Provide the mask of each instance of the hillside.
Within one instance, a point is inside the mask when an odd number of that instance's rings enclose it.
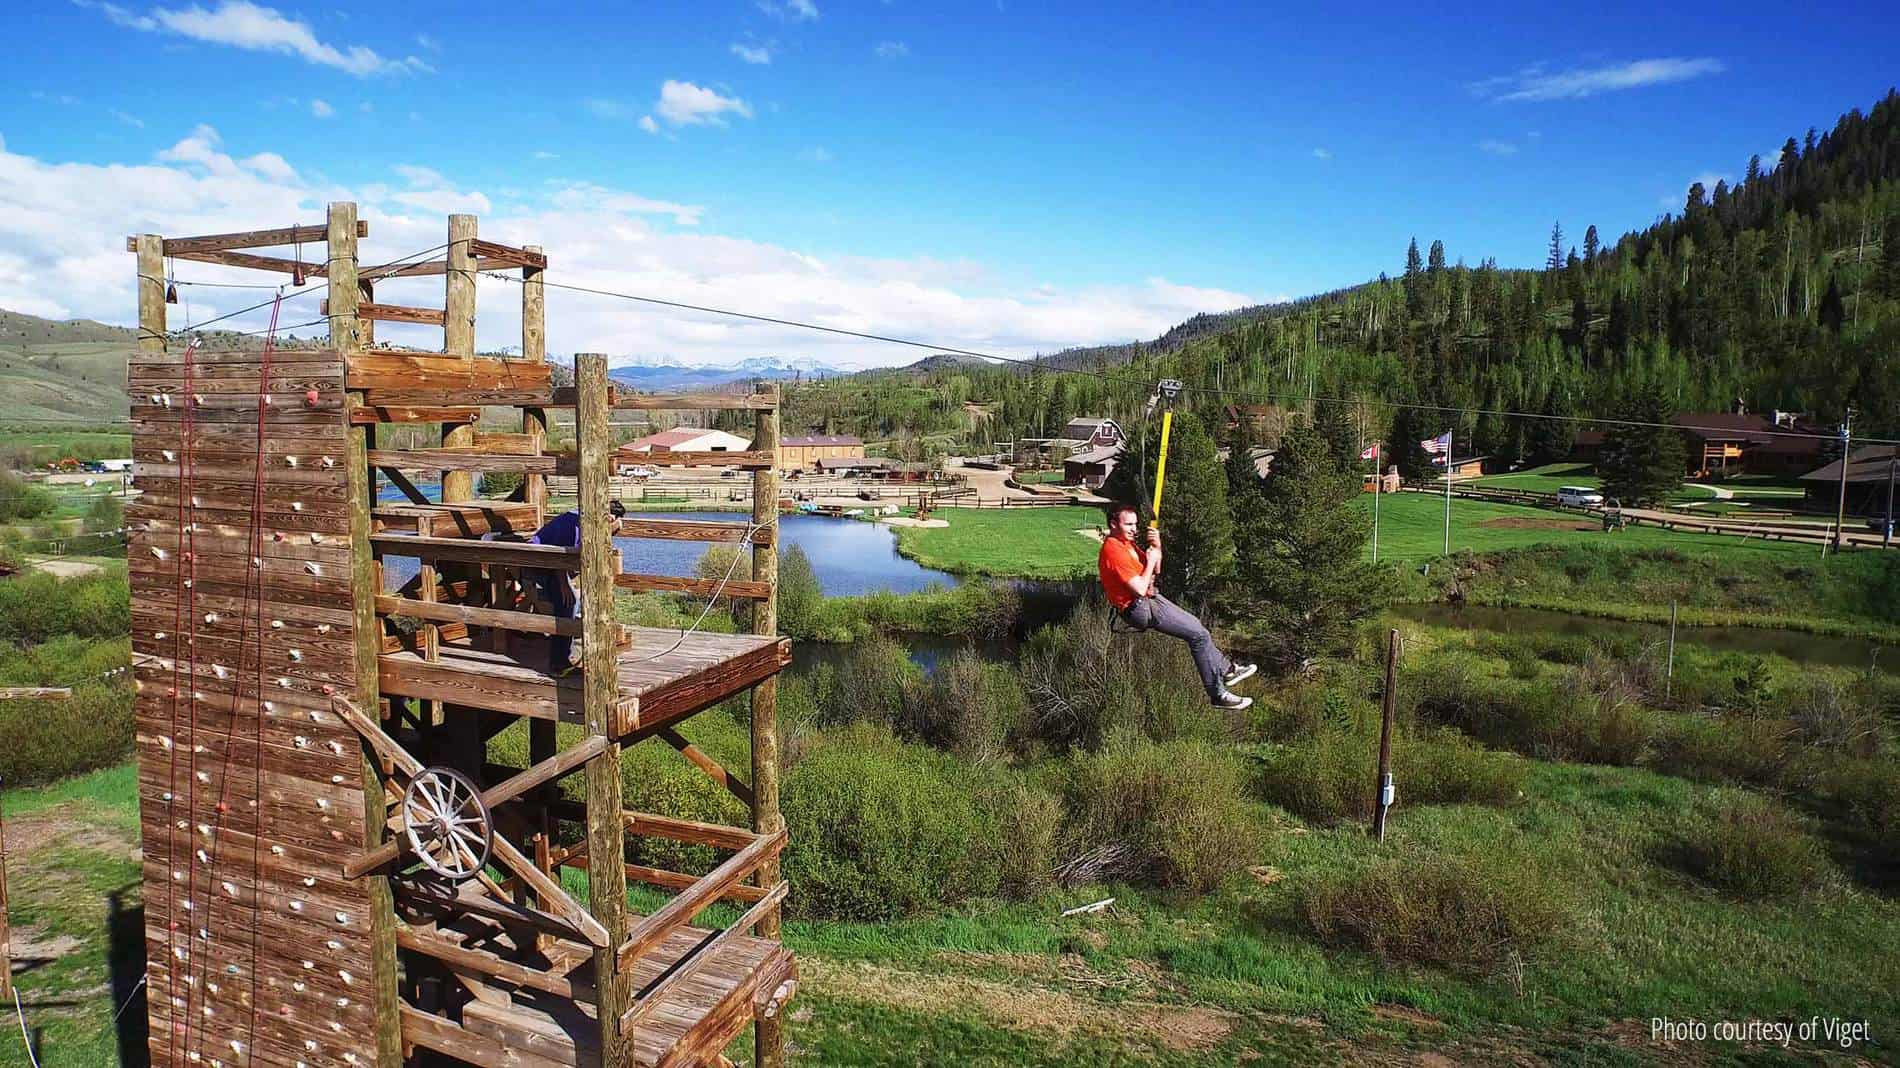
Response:
[[[53,321],[13,312],[0,311],[0,425],[8,422],[89,424],[125,420],[128,406],[125,390],[124,355],[135,343],[135,332],[128,328],[109,326],[88,320]]]

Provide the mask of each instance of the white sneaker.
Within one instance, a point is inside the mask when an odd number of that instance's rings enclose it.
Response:
[[[1212,701],[1214,706],[1221,709],[1235,711],[1245,710],[1251,706],[1253,702],[1252,698],[1241,696],[1228,691],[1224,691]]]
[[[1257,672],[1257,666],[1253,664],[1246,664],[1235,662],[1231,666],[1229,671],[1223,678],[1223,682],[1226,687],[1230,688],[1251,677]]]

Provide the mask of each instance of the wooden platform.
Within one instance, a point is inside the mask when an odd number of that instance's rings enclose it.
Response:
[[[475,997],[460,1008],[460,1022],[415,1011],[404,1013],[404,1040],[480,1064],[575,1065],[597,1056],[599,1028],[592,996],[592,962],[584,946],[559,943],[544,955],[528,955],[538,967],[552,961],[568,968],[575,996],[569,999],[488,976],[466,982]],[[726,1047],[771,1000],[782,984],[797,979],[793,955],[775,940],[742,936],[729,939],[688,979],[667,992],[632,1032],[633,1064],[653,1068],[704,1064]],[[693,926],[678,930],[632,968],[635,995],[657,981],[715,932]],[[503,958],[518,955],[509,936],[463,917],[452,930],[418,927],[430,936]],[[629,913],[629,922],[636,924],[644,917]]]
[[[618,656],[617,674],[620,699],[615,708],[616,737],[649,734],[746,689],[790,664],[790,639],[752,635],[693,633],[682,638],[679,630],[634,627],[633,647]],[[575,723],[584,722],[580,673],[557,677],[501,654],[445,643],[437,661],[427,661],[412,650],[384,654],[379,658],[381,695],[439,700],[463,706]]]

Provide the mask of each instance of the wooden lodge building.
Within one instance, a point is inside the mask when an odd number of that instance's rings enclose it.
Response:
[[[786,471],[819,471],[821,460],[862,459],[866,455],[862,439],[848,435],[794,435],[785,437],[780,443],[779,456],[780,469]]]
[[[334,203],[324,223],[201,237],[135,236],[140,341],[127,362],[138,500],[127,508],[142,840],[148,1054],[157,1068],[378,1068],[445,1063],[522,1068],[723,1065],[728,1046],[751,1024],[761,1065],[782,1065],[784,1007],[796,990],[797,964],[778,938],[786,832],[778,808],[777,673],[790,662],[789,641],[776,637],[778,401],[776,391],[657,397],[613,388],[604,355],[576,356],[574,386],[555,386],[546,363],[542,250],[480,240],[474,216],[450,215],[443,258],[359,264],[359,241],[370,233],[351,203]],[[650,451],[647,464],[736,466],[752,472],[754,506],[750,521],[714,522],[628,517],[619,537],[730,543],[750,549],[751,569],[728,582],[622,572],[607,513],[614,410],[742,410],[755,426],[749,449],[722,452]],[[328,349],[209,352],[167,329],[166,262],[175,259],[326,278]],[[748,826],[722,826],[624,806],[621,752],[644,741],[670,747],[750,808]],[[755,634],[719,634],[622,626],[613,619],[616,588],[751,599]],[[521,282],[521,358],[476,358],[477,274],[506,272]],[[695,713],[739,694],[750,696],[751,767],[725,768],[678,733]],[[574,475],[580,497],[578,547],[526,542],[547,518],[545,478]],[[710,847],[720,859],[702,875],[630,863],[632,839],[662,839]],[[384,321],[435,324],[445,331],[439,354],[378,348],[374,327]],[[378,302],[378,285],[395,277],[444,280],[442,308]],[[472,480],[486,470],[521,474],[522,488],[509,500],[476,500]],[[417,423],[440,429],[440,446],[388,449],[384,427]],[[492,761],[486,740],[520,723],[527,749],[521,767]],[[575,452],[546,451],[548,410],[574,411]],[[522,433],[477,431],[482,405],[519,407]],[[645,916],[627,907],[630,879],[671,895]],[[423,494],[402,471],[443,471],[439,493]],[[564,869],[585,871],[588,891],[576,896],[561,881]],[[715,901],[731,905],[724,928],[705,923]],[[400,504],[377,500],[382,480],[401,490]],[[299,259],[249,251],[303,245]],[[579,589],[580,616],[565,609],[567,589]]]

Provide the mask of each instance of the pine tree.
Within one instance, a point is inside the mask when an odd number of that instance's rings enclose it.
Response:
[[[1584,239],[1583,250],[1583,260],[1586,265],[1594,265],[1601,251],[1600,240],[1596,226],[1592,224],[1587,227]]]
[[[1845,322],[1846,310],[1835,276],[1830,273],[1827,287],[1818,306],[1817,317],[1820,326],[1827,330],[1838,333]]]
[[[1597,467],[1605,494],[1628,506],[1660,503],[1681,484],[1685,471],[1685,445],[1680,431],[1667,425],[1672,409],[1661,387],[1650,387],[1635,394],[1623,407],[1619,416],[1629,422],[1613,426],[1608,432]]]
[[[1535,467],[1563,461],[1569,457],[1575,442],[1574,424],[1562,416],[1568,415],[1561,403],[1557,389],[1553,387],[1548,393],[1541,414],[1545,417],[1527,421],[1525,432],[1525,452],[1527,462]]]
[[[1243,507],[1235,582],[1229,587],[1229,610],[1239,643],[1285,671],[1304,668],[1317,659],[1340,651],[1348,644],[1355,624],[1380,610],[1387,594],[1386,576],[1366,561],[1370,532],[1369,516],[1357,504],[1362,488],[1358,472],[1337,463],[1322,434],[1300,419],[1287,432],[1256,498]]]
[[[1382,451],[1383,462],[1398,467],[1402,479],[1411,482],[1423,481],[1435,472],[1429,455],[1419,442],[1430,436],[1435,436],[1439,431],[1425,432],[1428,421],[1418,408],[1402,407],[1395,410],[1389,439]]]
[[[1405,269],[1402,281],[1407,309],[1408,320],[1415,322],[1423,319],[1424,303],[1424,289],[1422,275],[1422,262],[1415,236],[1410,242],[1407,251]]]
[[[1546,265],[1546,272],[1555,273],[1561,270],[1564,264],[1564,255],[1565,249],[1563,233],[1560,221],[1553,224],[1553,228],[1551,232]]]
[[[1316,403],[1313,419],[1314,427],[1325,441],[1335,461],[1345,468],[1358,464],[1358,455],[1362,448],[1359,430],[1353,421],[1349,406],[1343,402],[1323,400]]]
[[[1879,273],[1881,294],[1890,299],[1900,299],[1900,211],[1888,218],[1883,233]]]

